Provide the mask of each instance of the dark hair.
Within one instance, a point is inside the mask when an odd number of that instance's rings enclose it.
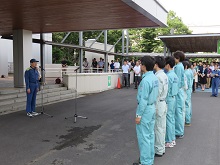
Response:
[[[153,71],[153,70],[155,63],[155,59],[153,57],[147,56],[145,56],[141,58],[141,64],[145,66],[147,71]]]
[[[192,62],[188,61],[188,66],[186,67],[191,68],[192,64]]]
[[[185,60],[185,56],[184,52],[180,51],[177,51],[173,54],[174,58],[179,59],[180,63],[181,62]]]
[[[166,57],[165,59],[166,63],[165,61],[166,66],[168,63],[172,69],[175,65],[175,61],[174,57],[170,56]]]
[[[185,58],[185,62],[186,61],[190,62],[190,59],[189,58]]]
[[[159,68],[163,69],[165,66],[165,61],[164,57],[158,56],[156,56],[155,59],[155,64],[157,64]]]
[[[182,63],[184,67],[185,70],[186,68],[186,66],[188,70],[189,66],[189,62],[187,61],[183,61]]]

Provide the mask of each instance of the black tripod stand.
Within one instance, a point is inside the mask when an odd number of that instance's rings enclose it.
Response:
[[[43,81],[39,84],[42,84],[40,85],[41,93],[41,110],[40,114],[45,115],[52,118],[53,116],[49,114],[45,113],[44,109],[44,105],[43,101],[44,97],[44,91],[45,81],[44,80],[46,79],[40,79]],[[42,73],[45,75],[44,68]]]
[[[74,118],[74,123],[78,122],[77,121],[77,118],[88,119],[88,118],[83,116],[79,116],[77,113],[77,98],[78,94],[77,89],[77,72],[79,68],[75,69],[77,70],[73,70],[76,72],[76,79],[75,77],[76,81],[75,94],[75,115],[73,116]],[[65,119],[68,119],[66,116]]]

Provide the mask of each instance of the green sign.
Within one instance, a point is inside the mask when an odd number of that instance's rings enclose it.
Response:
[[[220,54],[220,40],[218,40],[217,47],[217,53]]]
[[[111,76],[108,76],[108,87],[111,87]]]

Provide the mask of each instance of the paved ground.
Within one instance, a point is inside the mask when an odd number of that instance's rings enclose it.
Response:
[[[40,116],[31,119],[25,116],[25,112],[19,112],[7,115],[0,116],[0,165],[132,165],[137,159],[139,155],[137,146],[134,120],[136,104],[136,90],[130,89],[113,90],[97,94],[91,95],[78,99],[78,108],[79,114],[87,116],[90,119],[84,120],[80,119],[75,125],[72,118],[65,119],[65,118],[74,115],[74,100],[64,102],[46,106],[44,109],[55,117],[49,118],[46,116]],[[210,93],[204,93],[198,92],[193,94],[193,119],[192,126],[186,129],[185,134],[185,138],[181,140],[177,140],[177,146],[172,149],[167,149],[165,156],[161,158],[156,158],[155,165],[219,165],[220,151],[219,153],[220,121],[219,98],[210,98]]]

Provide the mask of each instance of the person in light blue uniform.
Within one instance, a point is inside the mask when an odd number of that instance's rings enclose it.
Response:
[[[212,93],[211,97],[218,97],[218,89],[220,82],[219,77],[220,79],[220,71],[218,70],[218,66],[216,63],[214,66],[214,69],[211,74],[212,80]]]
[[[159,92],[156,104],[156,110],[155,129],[155,156],[158,157],[162,157],[165,153],[165,142],[166,126],[166,122],[167,108],[166,99],[168,91],[168,78],[166,74],[164,73],[163,69],[165,66],[165,61],[164,57],[156,56],[155,59],[155,64],[154,69],[156,72],[155,74],[159,81]]]
[[[30,62],[30,67],[26,69],[24,78],[25,76],[26,89],[27,99],[26,108],[27,116],[32,117],[37,115],[39,114],[35,112],[36,102],[36,97],[37,93],[39,90],[39,80],[40,76],[37,69],[37,62],[40,62],[35,59],[31,59]]]
[[[191,70],[191,66],[189,62],[188,61],[184,61],[183,64],[183,65],[185,69],[185,77],[186,75],[188,89],[186,91],[185,109],[185,126],[190,126],[191,124],[192,109],[191,104],[191,96],[192,92],[193,78],[193,74]]]
[[[179,90],[178,83],[178,78],[173,69],[174,65],[175,67],[175,62],[174,57],[169,56],[164,60],[166,61],[165,70],[167,71],[168,81],[168,92],[166,100],[167,106],[166,126],[165,147],[170,148],[174,147],[176,145],[175,136],[175,111],[176,99],[176,95],[177,95]]]
[[[136,128],[138,144],[140,152],[140,164],[143,165],[150,165],[154,164],[154,159],[155,153],[154,148],[155,134],[154,136],[155,118],[155,104],[157,100],[159,87],[159,83],[157,77],[154,75],[153,70],[155,63],[155,59],[149,56],[146,56],[141,59],[141,69],[143,73],[142,81],[141,82],[138,88],[137,100],[138,104],[136,112]]]
[[[176,97],[176,102],[175,119],[175,134],[177,138],[183,138],[184,136],[184,115],[183,117],[184,106],[185,102],[184,101],[184,82],[184,68],[182,62],[183,61],[185,60],[185,56],[183,52],[181,51],[176,51],[173,55],[175,59],[176,66],[174,67],[174,71],[178,77],[179,80],[178,83],[179,90],[178,93]]]

